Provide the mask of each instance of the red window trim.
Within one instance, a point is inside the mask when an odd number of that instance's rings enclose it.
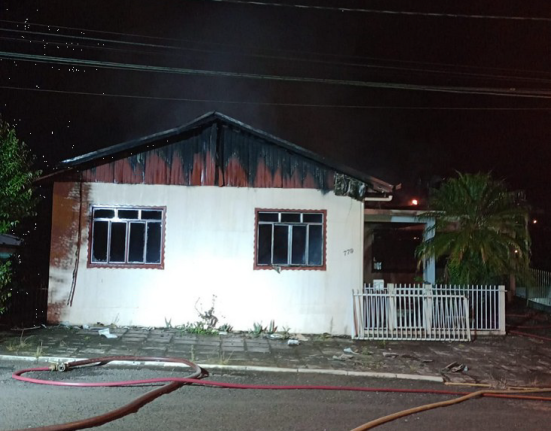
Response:
[[[88,236],[88,245],[87,268],[123,269],[155,269],[164,270],[166,218],[166,213],[167,207],[165,206],[124,205],[108,205],[90,204],[88,212],[89,217]],[[140,264],[134,263],[130,264],[118,263],[99,263],[91,261],[92,251],[91,252],[93,236],[93,209],[96,208],[135,209],[149,209],[162,210],[163,214],[161,224],[162,222],[161,251],[161,259],[160,263],[148,264]]]
[[[273,265],[257,265],[258,233],[258,212],[276,212],[313,213],[323,213],[323,265],[319,266],[278,266],[281,270],[316,271],[327,271],[327,210],[323,209],[318,210],[314,209],[285,209],[263,208],[255,208],[254,229],[254,251],[253,270],[275,270]]]

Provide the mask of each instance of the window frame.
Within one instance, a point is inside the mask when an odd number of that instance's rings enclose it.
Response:
[[[277,268],[277,270],[296,270],[323,271],[327,271],[327,210],[317,209],[284,209],[262,208],[255,208],[254,232],[254,253],[253,270],[272,270]],[[321,214],[323,219],[321,224],[322,228],[322,248],[321,252],[322,258],[322,265],[278,264],[274,264],[258,265],[259,227],[261,223],[259,219],[259,213],[288,213],[311,214]],[[282,222],[278,221],[273,224],[289,226],[296,225],[305,225],[310,224],[301,222],[296,223],[288,222]],[[310,223],[314,225],[319,225],[316,223]],[[273,232],[272,239],[273,241]]]
[[[166,206],[123,205],[95,205],[90,205],[89,214],[89,232],[87,268],[103,268],[136,269],[164,269],[164,261],[166,222]],[[94,211],[103,209],[108,210],[125,210],[129,211],[144,210],[155,210],[163,212],[160,220],[159,220],[161,228],[160,249],[160,261],[156,263],[138,262],[95,262],[92,260],[94,235]],[[129,253],[130,226],[127,226],[127,232],[125,242],[125,258],[127,261]],[[111,244],[108,238],[107,248],[109,249]],[[130,219],[123,219],[128,224]],[[148,252],[144,247],[144,253]],[[138,221],[146,220],[139,218]]]

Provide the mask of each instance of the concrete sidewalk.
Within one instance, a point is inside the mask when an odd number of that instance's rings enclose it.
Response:
[[[110,328],[110,332],[118,337],[110,339],[100,335],[98,330],[56,326],[22,331],[0,331],[0,358],[21,359],[40,362],[61,358],[88,358],[125,355],[144,356],[181,357],[210,367],[256,370],[263,368],[270,370],[308,372],[321,372],[425,379],[467,383],[485,383],[496,387],[519,386],[551,386],[551,342],[518,336],[480,338],[470,343],[403,341],[354,341],[345,337],[299,336],[300,345],[290,346],[286,340],[252,336],[245,333],[222,335],[202,335],[188,334],[175,329]],[[456,362],[456,372],[445,368]]]

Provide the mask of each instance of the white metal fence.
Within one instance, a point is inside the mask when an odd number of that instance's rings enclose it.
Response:
[[[527,287],[518,286],[516,290],[516,295],[523,298],[526,298],[528,305],[547,310],[551,305],[551,272],[535,269],[531,269],[530,271],[533,278],[533,286]]]
[[[472,332],[505,334],[505,286],[460,286],[438,285],[399,285],[389,284],[385,286],[364,286],[362,291],[353,292],[353,330],[352,337],[358,339],[431,340],[470,341]]]

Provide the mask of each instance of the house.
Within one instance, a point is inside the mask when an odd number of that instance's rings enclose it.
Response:
[[[198,320],[198,313],[213,307],[219,323],[228,323],[238,330],[248,330],[257,322],[265,324],[273,320],[280,328],[287,327],[296,332],[341,334],[350,333],[352,318],[351,289],[361,289],[363,281],[363,259],[364,199],[386,198],[394,190],[390,184],[330,161],[312,152],[249,126],[215,111],[207,114],[181,127],[103,149],[62,162],[61,169],[49,177],[53,184],[52,230],[48,302],[48,322],[91,323],[149,326],[177,325]]]

